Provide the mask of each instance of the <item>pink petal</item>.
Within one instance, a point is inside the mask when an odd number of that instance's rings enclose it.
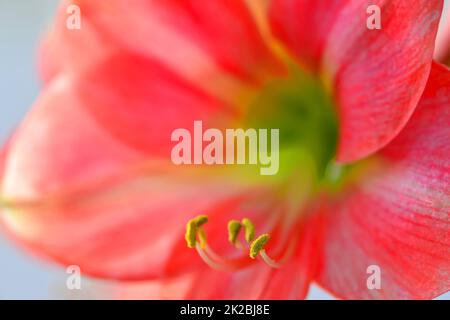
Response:
[[[82,72],[87,69],[96,64],[105,57],[122,49],[106,35],[100,32],[94,24],[87,17],[85,18],[83,9],[81,12],[81,29],[70,30],[65,26],[69,15],[66,10],[69,6],[74,4],[74,1],[64,0],[59,7],[53,24],[46,35],[43,39],[40,47],[38,59],[38,65],[41,76],[45,83],[47,83],[62,72]]]
[[[244,1],[216,1],[200,2],[191,0],[185,1],[172,0],[164,1],[156,1],[138,0],[131,2],[125,0],[95,1],[79,0],[74,2],[81,8],[83,25],[80,31],[63,30],[67,14],[63,11],[67,6],[67,2],[62,8],[56,24],[43,50],[44,59],[51,68],[55,59],[69,68],[81,62],[85,59],[81,53],[97,47],[101,50],[92,50],[96,57],[113,48],[129,51],[158,59],[188,78],[209,77],[210,81],[218,80],[213,75],[224,71],[235,77],[254,83],[260,81],[266,74],[280,71],[280,65],[265,44],[252,14]],[[48,67],[44,67],[44,73],[52,73]]]
[[[215,118],[215,122],[230,120],[229,111],[225,105],[188,85],[187,83],[150,60],[130,55],[118,55],[105,60],[92,71],[76,76],[63,76],[55,79],[39,99],[12,142],[5,180],[6,196],[29,199],[84,184],[90,184],[107,176],[121,175],[129,172],[131,167],[142,166],[143,162],[156,161],[168,161],[173,144],[170,140],[171,132],[177,128],[191,128],[194,120],[203,120],[206,126]]]
[[[314,71],[319,71],[321,64],[322,56],[328,39],[328,35],[332,30],[335,21],[339,13],[345,5],[341,0],[320,1],[308,0],[272,0],[269,16],[273,31],[276,35],[300,61],[304,66],[309,68]]]
[[[186,221],[192,217],[246,193],[255,187],[237,179],[235,175],[213,170],[208,171],[176,166],[170,162],[170,130],[192,126],[193,119],[204,119],[205,126],[211,123],[207,119],[218,118],[212,122],[227,121],[229,113],[222,104],[188,85],[178,77],[148,59],[126,55],[117,55],[105,61],[87,74],[62,75],[52,80],[13,138],[6,159],[1,194],[10,206],[2,217],[12,233],[35,251],[67,264],[78,264],[84,272],[91,275],[124,279],[148,279],[162,276],[172,259],[172,249],[182,240]],[[184,264],[177,268],[170,266],[172,274],[187,268]]]
[[[153,300],[166,299],[164,300],[175,299],[180,300],[185,299],[188,291],[196,284],[194,284],[196,272],[190,272],[180,276],[161,280],[134,282],[126,282],[107,284],[105,292],[106,293],[104,298],[110,299],[131,300]]]
[[[169,157],[173,145],[170,141],[171,133],[178,128],[192,129],[194,121],[199,120],[203,122],[204,127],[220,128],[238,118],[239,112],[235,108],[209,96],[187,81],[179,77],[157,63],[146,58],[125,54],[120,54],[112,57],[99,64],[96,68],[84,75],[82,81],[78,82],[74,89],[90,114],[116,138],[122,142],[153,156]]]
[[[4,169],[7,152],[7,148],[8,144],[7,144],[1,148],[0,151],[0,181],[2,181],[2,178],[4,173]]]
[[[334,204],[330,210],[324,235],[323,250],[321,254],[321,268],[317,279],[324,287],[339,296],[345,298],[430,299],[450,290],[450,159],[450,115],[448,105],[450,94],[450,71],[436,64],[433,67],[429,83],[419,106],[409,123],[399,136],[375,157],[381,162],[380,168],[353,189],[349,190],[345,200]],[[369,290],[365,284],[369,275],[365,272],[370,265],[378,265],[381,269],[381,290]]]
[[[392,140],[405,125],[416,106],[423,92],[429,74],[438,24],[442,6],[442,0],[425,0],[415,1],[412,7],[410,0],[378,0],[370,3],[380,5],[382,16],[382,30],[369,30],[366,25],[368,2],[356,0],[343,2],[337,0],[322,2],[314,0],[274,0],[270,13],[271,23],[275,33],[298,59],[301,63],[318,72],[326,87],[331,89],[337,105],[340,118],[340,136],[337,159],[344,162],[358,160],[378,150]]]
[[[9,211],[3,216],[4,222],[14,238],[37,254],[57,261],[64,266],[78,265],[84,274],[96,277],[129,280],[159,279],[172,274],[177,274],[198,268],[202,262],[195,260],[195,252],[187,249],[183,236],[186,221],[200,213],[214,213],[216,207],[245,193],[245,188],[213,179],[208,181],[188,180],[179,183],[180,174],[164,174],[160,176],[135,178],[94,193],[66,199],[60,199],[56,202],[24,206]],[[178,260],[173,257],[189,255],[189,264],[172,264]],[[176,251],[182,244],[184,251]]]

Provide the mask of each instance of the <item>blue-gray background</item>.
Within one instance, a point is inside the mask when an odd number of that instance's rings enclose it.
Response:
[[[39,82],[36,71],[36,50],[40,37],[54,14],[58,0],[0,0],[0,140],[0,144],[20,121],[39,93]],[[0,299],[30,299],[69,298],[73,296],[64,291],[66,278],[65,271],[56,266],[47,264],[28,255],[6,239],[0,233]],[[314,286],[310,293],[309,298],[316,299],[331,299],[329,295],[318,288]],[[440,298],[450,299],[450,292]]]

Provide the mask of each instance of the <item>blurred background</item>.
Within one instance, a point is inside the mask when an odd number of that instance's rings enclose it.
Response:
[[[0,117],[0,143],[2,143],[12,130],[21,120],[39,93],[40,85],[36,70],[36,51],[40,39],[55,12],[58,2],[57,0],[0,0],[0,94],[1,98]],[[9,241],[0,232],[0,299],[39,299],[94,298],[103,296],[92,292],[99,288],[102,292],[105,288],[99,283],[87,287],[84,280],[82,289],[80,293],[68,292],[65,285],[67,277],[66,271],[57,266],[45,263],[29,255]],[[333,299],[327,293],[314,286],[309,295],[309,299]],[[450,300],[450,292],[440,297],[440,299]],[[448,5],[450,0],[446,0]]]

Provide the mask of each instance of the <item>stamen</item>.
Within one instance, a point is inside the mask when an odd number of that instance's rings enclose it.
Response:
[[[251,244],[249,256],[253,259],[256,259],[257,256],[260,255],[263,261],[269,266],[273,268],[280,268],[283,266],[285,258],[282,262],[278,262],[269,257],[264,248],[267,243],[270,239],[270,235],[268,234],[264,234],[260,236]],[[287,256],[284,257],[286,258]]]
[[[253,240],[255,236],[255,229],[254,225],[249,218],[245,218],[243,219],[242,220],[242,225],[244,226],[245,230],[245,240],[250,244]]]
[[[204,262],[212,268],[218,270],[224,271],[228,271],[229,270],[224,270],[225,268],[223,265],[213,260],[201,246],[202,245],[197,244],[196,247],[197,252]]]
[[[236,271],[246,267],[250,264],[248,258],[245,256],[233,259],[227,259],[219,257],[211,248],[207,246],[205,250],[201,248],[201,244],[196,244],[196,249],[201,259],[208,265],[213,269],[221,271],[230,272]]]
[[[270,238],[270,235],[268,234],[264,234],[260,236],[255,240],[251,243],[249,254],[250,258],[255,259],[258,255],[264,248],[264,247]]]
[[[206,233],[202,227],[198,227],[198,224],[197,226],[198,230],[198,234],[200,243],[200,246],[204,249],[206,248],[207,244],[207,238]]]
[[[199,255],[206,264],[215,269],[223,271],[235,271],[244,268],[251,264],[251,260],[249,260],[247,255],[243,255],[233,258],[224,258],[217,254],[207,243],[207,236],[202,226],[208,222],[208,217],[204,215],[189,220],[186,227],[185,239],[189,248],[196,248]],[[245,227],[245,239],[250,244],[249,251],[249,258],[256,259],[259,255],[264,262],[271,267],[276,268],[280,268],[285,262],[278,262],[269,257],[264,248],[270,239],[270,234],[262,234],[253,241],[255,234],[255,228],[253,224],[248,218],[244,218],[241,222],[234,220],[229,221],[228,226],[228,235],[229,241],[239,249],[246,251],[245,247],[237,238],[242,227]],[[287,256],[281,260],[286,260]]]
[[[264,234],[256,239],[252,244],[251,248],[250,255],[254,260],[258,254],[265,263],[269,266],[273,268],[281,268],[292,256],[296,247],[296,241],[289,241],[282,256],[276,260],[273,259],[269,256],[264,248],[270,237],[268,234]],[[260,241],[259,243],[256,241]]]
[[[201,215],[197,217],[188,221],[186,228],[185,239],[189,248],[195,248],[197,241],[197,234],[199,237],[201,245],[203,249],[206,245],[206,243],[207,239],[206,234],[202,227],[202,226],[208,222],[208,216],[204,215]]]
[[[208,222],[208,216],[204,215],[201,215],[196,218],[195,219],[198,231],[197,230],[198,234],[200,243],[200,245],[203,249],[206,247],[207,243],[207,238],[206,233],[202,227],[202,226]]]
[[[208,216],[204,215],[201,215],[195,218],[195,219],[197,226],[197,227],[201,227],[202,226],[208,222]]]
[[[264,262],[268,265],[273,268],[281,268],[283,265],[283,263],[276,262],[276,261],[269,257],[264,249],[263,248],[260,252],[260,255]]]
[[[242,226],[240,221],[236,220],[230,220],[228,224],[228,239],[231,244],[236,245],[237,238],[238,236]]]
[[[189,220],[186,226],[186,228],[185,239],[189,248],[195,248],[197,240],[197,224],[195,219],[190,219],[192,220]]]

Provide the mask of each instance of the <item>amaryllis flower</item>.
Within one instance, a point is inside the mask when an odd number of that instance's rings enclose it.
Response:
[[[340,298],[434,298],[450,289],[450,71],[432,60],[443,1],[437,0],[370,0],[381,9],[381,29],[367,28],[369,1],[315,0],[230,1],[170,0],[82,0],[69,2],[81,7],[81,30],[66,29],[68,2],[64,2],[40,52],[40,67],[45,83],[42,93],[3,151],[1,186],[2,222],[11,237],[43,257],[68,265],[79,265],[84,275],[123,281],[144,281],[140,291],[145,297],[176,298],[304,298],[313,281]],[[201,120],[205,128],[276,128],[280,130],[280,170],[275,176],[261,176],[255,165],[174,165],[171,160],[171,133],[178,128],[191,128],[195,120]],[[373,288],[367,284],[373,266],[380,269],[381,287]]]

